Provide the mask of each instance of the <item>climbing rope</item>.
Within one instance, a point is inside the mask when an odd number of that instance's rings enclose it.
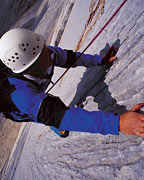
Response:
[[[128,0],[124,0],[122,3],[114,13],[105,24],[101,29],[92,40],[82,52],[81,55],[76,59],[80,58],[80,57],[89,47],[97,38],[107,26],[112,20],[119,11],[123,6],[126,2]]]
[[[101,29],[91,41],[87,46],[82,52],[78,58],[77,56],[77,61],[81,56],[91,45],[97,38],[107,26],[112,20],[120,10],[127,1],[128,0],[123,0],[122,4],[120,5],[109,19]],[[60,80],[67,72],[69,69],[67,69],[58,79],[53,85],[47,92],[49,92]]]
[[[105,1],[106,0],[99,0],[97,4],[97,5],[96,4],[96,0],[92,0],[90,6],[89,11],[90,13],[85,25],[84,29],[83,30],[79,40],[77,44],[75,50],[74,48],[74,52],[76,52],[81,48],[85,41],[89,33],[92,29],[96,23],[101,13],[102,15],[104,11]],[[59,82],[59,86],[60,88],[64,75],[61,79],[60,84]],[[95,14],[96,16],[95,20],[94,21]],[[67,72],[68,69],[64,70]],[[95,6],[95,5],[97,6],[95,7]],[[94,6],[95,8],[94,10]],[[97,12],[97,16],[96,14]]]
[[[83,30],[79,40],[74,51],[77,52],[84,43],[84,42],[86,39],[89,33],[92,29],[96,23],[101,13],[102,15],[104,11],[105,1],[106,0],[99,0],[96,7],[95,6],[95,10],[94,7],[96,3],[96,0],[93,0],[91,3],[89,11],[90,11],[90,14],[84,28],[84,30]],[[95,20],[94,21],[95,14],[96,16]],[[96,14],[97,12],[97,16]]]

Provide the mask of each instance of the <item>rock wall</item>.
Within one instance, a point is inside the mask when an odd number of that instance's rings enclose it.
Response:
[[[144,50],[144,1],[140,0],[128,1],[127,2],[118,14],[87,51],[87,53],[99,54],[103,56],[108,48],[113,44],[119,49],[117,55],[118,59],[113,64],[113,66],[104,68],[99,67],[95,68],[86,69],[79,83],[75,94],[70,104],[72,106],[77,105],[89,110],[99,110],[119,112],[119,113],[123,112],[127,109],[131,108],[134,104],[143,102],[144,96],[144,66],[143,66]],[[108,136],[106,137],[97,135],[97,139],[95,136],[88,135],[88,139],[83,138],[79,138],[78,142],[83,142],[83,145],[79,147],[77,143],[76,148],[79,152],[70,156],[71,157],[70,162],[73,163],[72,169],[74,168],[73,172],[80,171],[81,177],[75,178],[77,179],[144,179],[143,166],[144,168],[144,142],[142,138],[120,134],[120,137]],[[100,17],[87,38],[81,50],[84,48],[97,33],[108,19],[113,13],[122,1],[106,1],[103,15]],[[81,3],[77,1],[75,5],[77,4],[77,12],[78,10],[78,6],[82,5],[82,1]],[[73,40],[73,49],[77,42]],[[72,46],[69,42],[65,46]],[[74,72],[72,72],[72,76],[74,76]],[[73,34],[69,34],[70,37]],[[101,143],[98,146],[97,143]]]
[[[68,90],[70,106],[79,106],[91,111],[92,110],[102,110],[122,113],[137,103],[142,103],[144,98],[144,68],[143,64],[144,52],[144,1],[140,0],[135,1],[127,1],[124,6],[117,15],[86,52],[93,54],[98,54],[103,56],[108,48],[113,44],[119,49],[117,56],[118,58],[111,67],[106,67],[88,68],[83,70],[84,74],[82,74],[77,87],[75,92],[72,87],[72,90]],[[76,138],[77,142],[82,142],[82,146],[75,142],[75,150],[77,149],[78,153],[72,153],[70,157],[70,164],[72,163],[71,171],[76,173],[78,171],[80,176],[74,179],[144,179],[143,166],[144,168],[144,142],[142,138],[120,134],[120,137],[108,136],[107,137],[101,136],[97,136],[88,135],[88,140],[86,136]],[[122,2],[117,0],[107,1],[106,2],[103,15],[100,16],[96,24],[89,34],[84,44],[80,50],[82,51],[102,27]],[[70,26],[77,22],[78,29],[85,27],[80,20],[73,18],[69,23],[60,43],[64,49],[65,47],[74,49],[77,43],[77,40],[81,33],[76,29],[70,35]],[[62,84],[67,83],[68,88],[72,86],[72,82],[67,82],[71,73],[72,78],[76,78],[75,71],[77,75],[80,69],[76,70],[70,70],[69,75],[65,77]],[[83,2],[76,1],[72,14],[78,12],[79,7],[83,8]],[[83,15],[82,12],[76,15],[81,19]],[[87,5],[90,5],[91,1],[87,1]],[[67,100],[63,95],[62,97],[66,102]],[[88,10],[85,6],[85,12],[88,12]],[[67,36],[68,37],[67,42],[64,42]],[[101,143],[98,146],[97,143]]]
[[[62,139],[53,134],[47,127],[41,125],[33,124],[30,129],[21,155],[17,164],[16,168],[12,174],[12,179],[17,180],[35,179],[40,180],[51,179],[70,180],[74,179],[93,180],[125,180],[129,179],[134,180],[144,180],[144,143],[143,139],[135,136],[131,136],[120,133],[119,137],[110,135],[106,136],[97,134],[81,133],[71,132],[69,138]],[[118,58],[111,67],[105,67],[81,68],[71,69],[65,76],[60,87],[55,87],[52,94],[59,95],[65,102],[71,106],[80,106],[88,110],[98,110],[122,112],[131,107],[135,104],[143,102],[144,72],[143,70],[144,44],[144,0],[128,0],[126,4],[99,37],[87,51],[87,53],[104,55],[107,49],[113,44],[120,49],[117,54]],[[74,49],[76,45],[89,14],[89,7],[92,0],[76,0],[71,13],[60,42],[59,46],[70,49]],[[102,14],[88,36],[84,44],[80,50],[84,48],[101,28],[121,3],[122,1],[116,0],[106,1],[103,16]]]

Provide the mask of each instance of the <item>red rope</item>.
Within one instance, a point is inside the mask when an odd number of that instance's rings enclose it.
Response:
[[[66,70],[58,79],[47,92],[48,93],[59,81],[66,73],[69,69],[66,69]]]
[[[106,27],[112,20],[115,16],[120,10],[126,2],[128,0],[124,0],[122,3],[117,9],[114,13],[105,24],[102,28],[96,35],[92,40],[82,52],[78,58],[77,57],[77,61],[81,56],[89,47],[97,38],[102,32]],[[69,69],[67,69],[58,79],[53,85],[47,92],[49,92],[58,82],[66,73]]]
[[[92,40],[82,52],[82,55],[89,47],[96,39],[106,27],[111,21],[119,11],[126,2],[128,0],[124,0],[123,2],[119,7],[110,18],[105,24],[102,28]]]

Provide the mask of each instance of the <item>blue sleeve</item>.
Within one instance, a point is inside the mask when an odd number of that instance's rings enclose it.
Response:
[[[73,67],[81,66],[90,67],[94,66],[101,65],[102,57],[98,55],[84,54],[82,54],[82,56],[80,52],[76,52],[76,58],[78,58],[78,59],[75,63]],[[48,48],[49,48],[54,51],[55,55],[56,53],[55,65],[61,67],[62,67],[66,64],[67,60],[67,51],[62,49],[59,47],[48,46]]]
[[[119,114],[109,113],[105,113],[102,111],[94,111],[90,112],[85,110],[81,108],[69,108],[71,109],[67,110],[62,120],[60,125],[59,130],[76,131],[82,132],[99,133],[104,135],[111,134],[115,135],[119,135]]]
[[[82,56],[80,52],[76,52],[76,56],[78,59],[75,63],[73,67],[80,66],[89,67],[98,66],[96,65],[101,65],[101,62],[103,58],[101,56],[88,54],[82,54]]]

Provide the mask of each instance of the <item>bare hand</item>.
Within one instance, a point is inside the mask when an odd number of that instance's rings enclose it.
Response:
[[[142,104],[138,104],[132,107],[134,108],[131,109],[127,112],[120,115],[120,120],[119,127],[120,131],[126,134],[132,135],[136,135],[142,137],[144,137],[144,114],[139,113],[136,111],[139,111],[143,106],[144,108],[144,103]]]
[[[114,56],[117,52],[119,50],[112,45],[106,54],[103,58],[102,61],[102,65],[106,65],[111,63],[112,62],[118,58],[115,56]]]

